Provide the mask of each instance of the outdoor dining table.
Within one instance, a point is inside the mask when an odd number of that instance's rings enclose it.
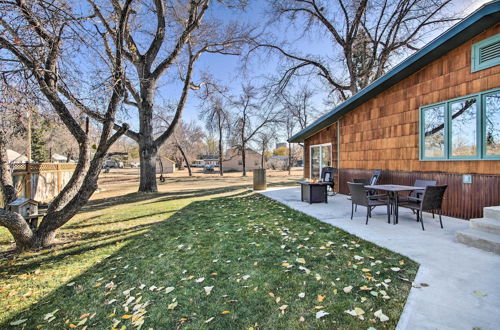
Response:
[[[400,192],[409,192],[417,190],[423,190],[423,187],[411,186],[400,185],[386,184],[381,185],[366,185],[365,188],[370,189],[387,192],[391,205],[393,209],[393,224],[398,224],[398,217],[399,195]]]

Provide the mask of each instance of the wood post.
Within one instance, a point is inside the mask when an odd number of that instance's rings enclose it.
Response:
[[[61,179],[62,173],[61,166],[58,162],[56,169],[57,167],[57,193],[60,193],[61,191],[61,185],[62,177]]]

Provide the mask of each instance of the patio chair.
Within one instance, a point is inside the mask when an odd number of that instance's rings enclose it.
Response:
[[[321,178],[323,182],[328,182],[331,183],[327,186],[331,189],[332,194],[330,195],[333,196],[336,194],[334,190],[335,183],[334,180],[336,169],[332,167],[323,167],[321,173]]]
[[[368,224],[368,220],[371,215],[371,210],[377,206],[387,205],[387,211],[388,221],[390,224],[390,203],[388,197],[386,201],[379,199],[373,199],[369,198],[369,192],[365,188],[363,183],[358,183],[348,182],[348,185],[351,196],[352,201],[351,212],[351,220],[353,219],[354,207],[358,205],[367,207],[366,220],[366,225]]]
[[[417,190],[410,192],[410,193],[405,199],[405,197],[399,198],[399,201],[404,202],[411,200],[412,201],[417,201],[421,200],[423,193],[425,189],[420,189],[422,190]],[[416,179],[414,185],[416,187],[420,187],[424,188],[428,186],[435,186],[438,182],[434,180],[424,180]],[[432,211],[433,219],[435,216],[434,211],[433,213]],[[412,211],[415,215],[416,210],[412,210]]]
[[[382,170],[374,170],[370,179],[362,178],[354,178],[353,181],[355,183],[361,183],[364,185],[377,185],[380,178]],[[376,191],[372,189],[372,190],[367,191],[369,192],[369,198],[374,199],[379,199],[380,197],[384,198],[386,196],[376,195]],[[357,205],[355,205],[355,213],[357,210]]]
[[[438,212],[439,216],[440,224],[441,228],[443,228],[442,219],[442,203],[444,198],[444,194],[447,188],[447,185],[435,185],[433,186],[426,186],[421,199],[409,200],[400,203],[399,206],[411,209],[416,211],[417,217],[417,222],[421,222],[422,230],[424,230],[423,217],[423,212],[425,211]]]

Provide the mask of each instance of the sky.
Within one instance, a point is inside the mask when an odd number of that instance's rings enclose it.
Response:
[[[244,76],[239,70],[241,64],[240,59],[236,56],[228,56],[207,54],[202,56],[196,65],[198,69],[205,70],[212,73],[216,78],[231,86],[234,86],[237,90],[240,85],[249,81],[258,79],[260,75],[267,72],[271,72],[276,70],[276,59],[272,58],[267,59],[258,63],[253,67],[250,76]],[[245,21],[262,26],[265,22],[264,14],[266,7],[266,1],[260,0],[254,1],[250,0],[249,7],[242,13],[220,8],[211,14],[226,20],[232,20]],[[318,54],[323,54],[331,51],[330,42],[324,40],[322,35],[308,37],[296,40],[296,35],[300,35],[301,31],[291,28],[287,31],[274,27],[276,34],[284,33],[289,40],[293,40],[294,47],[300,49],[300,48],[307,49],[309,53]],[[471,1],[469,0],[455,0],[450,8],[464,13],[464,17],[472,12],[488,1],[484,0]],[[198,99],[194,93],[191,93],[182,118],[187,121],[198,121],[199,116]],[[429,42],[447,29],[447,26],[440,29],[438,28],[426,36],[424,44]],[[320,96],[315,99],[316,106],[320,108],[320,112],[324,113],[331,109],[322,102],[323,96]]]

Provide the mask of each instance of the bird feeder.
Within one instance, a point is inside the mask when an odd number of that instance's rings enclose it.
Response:
[[[30,216],[38,214],[38,202],[32,199],[24,198],[17,198],[17,199],[10,203],[8,205],[10,211],[18,213],[26,219],[30,219]]]

